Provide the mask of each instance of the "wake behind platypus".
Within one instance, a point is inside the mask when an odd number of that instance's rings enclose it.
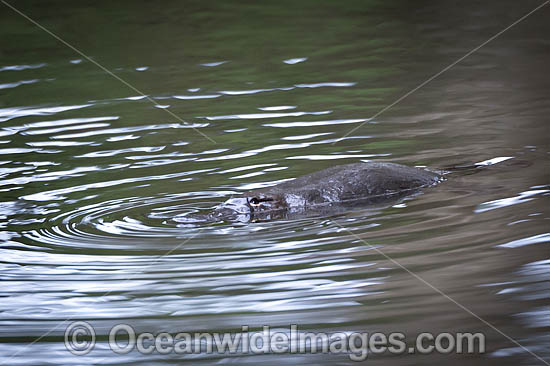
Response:
[[[439,174],[426,170],[392,163],[374,162],[363,162],[332,167],[268,188],[247,192],[243,196],[231,198],[217,207],[210,213],[202,217],[199,221],[260,221],[284,218],[290,215],[304,214],[310,211],[320,211],[327,212],[335,208],[340,211],[347,207],[367,206],[381,203],[412,194],[423,188],[437,184],[442,179]]]

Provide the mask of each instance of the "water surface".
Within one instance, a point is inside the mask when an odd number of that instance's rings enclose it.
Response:
[[[548,234],[550,77],[548,73],[550,7],[543,8],[406,99],[372,120],[374,114],[531,10],[539,2],[404,2],[359,1],[245,2],[107,2],[93,3],[20,1],[12,4],[148,96],[141,95],[4,6],[0,15],[0,200],[1,250],[0,359],[4,364],[178,364],[181,355],[114,355],[106,346],[106,335],[114,324],[124,322],[146,332],[240,331],[242,324],[258,330],[262,325],[318,331],[404,332],[412,337],[421,332],[485,332],[488,351],[482,355],[373,355],[366,361],[372,364],[446,363],[533,365],[543,363],[373,249],[377,248],[534,353],[549,361],[548,332],[550,324]],[[325,216],[257,223],[194,224],[180,218],[190,213],[207,210],[232,196],[335,165],[372,160],[438,168],[481,162],[504,157],[512,158],[484,168],[452,173],[445,182],[396,205]],[[344,355],[285,355],[193,355],[182,358],[196,364],[354,364]],[[63,345],[63,332],[71,320],[87,320],[97,329],[99,346],[84,358],[70,354]]]

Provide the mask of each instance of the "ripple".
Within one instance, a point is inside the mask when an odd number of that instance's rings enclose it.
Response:
[[[0,84],[0,89],[16,88],[17,87],[23,85],[33,84],[38,82],[41,80],[37,79],[32,79],[30,80],[23,80],[15,82],[9,83]]]
[[[271,118],[294,117],[308,115],[324,115],[332,113],[332,111],[321,111],[317,112],[298,112],[276,113],[260,113],[250,114],[228,115],[222,116],[202,117],[208,120],[215,120],[238,119],[258,119]]]
[[[91,106],[94,104],[84,104],[80,105],[75,105],[55,107],[16,107],[6,108],[0,109],[0,122],[4,122],[16,118],[29,116],[46,115],[51,115],[71,110],[86,108]]]
[[[133,140],[138,139],[142,136],[132,135],[134,134],[128,134],[130,135],[125,135],[110,137],[105,140],[108,142],[115,142],[129,140]]]
[[[327,155],[313,155],[291,156],[284,158],[290,160],[296,160],[300,159],[311,160],[335,160],[340,159],[359,158],[363,158],[382,157],[391,156],[391,154],[349,154]]]
[[[504,244],[497,245],[497,247],[510,248],[516,248],[534,244],[545,243],[550,242],[550,233],[543,233],[545,234],[541,234],[521,239],[512,241]]]
[[[370,121],[370,119],[342,119],[338,120],[333,120],[315,121],[293,122],[289,122],[273,123],[265,124],[262,126],[271,127],[284,128],[303,127],[324,126],[328,126],[336,124],[348,124],[361,123]]]
[[[54,201],[66,199],[66,194],[77,192],[86,191],[93,189],[104,188],[145,181],[152,181],[176,178],[204,172],[212,171],[214,169],[204,169],[202,170],[190,171],[159,175],[129,178],[85,184],[77,186],[60,189],[45,191],[38,193],[21,196],[20,199],[32,201]],[[111,166],[109,169],[119,169],[129,166],[124,164]],[[59,175],[54,173],[47,173],[46,178]],[[95,167],[87,167],[85,168],[76,168],[79,169],[88,169],[95,170],[99,168]]]
[[[308,139],[316,137],[328,135],[333,134],[333,132],[327,132],[323,133],[318,133],[302,135],[292,136],[283,137],[280,139],[284,140],[288,140],[292,141],[297,140],[301,140]]]
[[[321,82],[323,83],[302,84],[296,84],[295,86],[299,88],[311,88],[330,87],[349,87],[354,86],[358,83],[352,82]]]
[[[19,148],[0,148],[0,155],[22,154],[28,153],[35,152],[39,151],[40,149]]]
[[[286,110],[295,109],[298,107],[296,106],[271,106],[269,107],[260,107],[257,109],[264,111],[275,111]]]
[[[128,97],[118,98],[118,100],[125,100],[136,101],[145,99],[148,97],[145,95],[140,95],[136,96],[132,96]]]
[[[261,89],[239,90],[229,90],[219,91],[220,94],[235,96],[242,95],[256,94],[265,92],[278,91],[288,91],[294,89],[294,87],[288,87],[286,88],[267,88]]]
[[[29,123],[24,125],[23,128],[27,129],[30,128],[57,127],[62,126],[66,126],[81,123],[90,123],[97,122],[118,120],[121,117],[117,116],[104,116],[102,117],[78,118],[65,119],[48,121],[42,121]]]
[[[292,65],[304,62],[309,58],[306,57],[304,58],[293,58],[282,61],[286,64]]]
[[[111,123],[107,123],[91,123],[87,124],[77,125],[64,126],[59,128],[43,129],[28,131],[21,133],[27,135],[36,135],[53,134],[61,132],[79,130],[93,129],[98,128],[109,127]]]
[[[115,150],[111,150],[97,151],[75,156],[75,158],[88,158],[107,157],[134,152],[158,152],[163,150],[167,146],[163,146],[149,147],[143,146],[141,147],[135,147]]]
[[[0,186],[7,185],[24,185],[32,182],[43,181],[52,181],[60,179],[58,178],[78,177],[84,175],[81,173],[103,170],[97,166],[91,166],[89,167],[78,167],[73,169],[67,170],[49,172],[37,174],[30,176],[22,177],[18,177],[10,179],[6,179],[0,182]]]
[[[200,152],[194,153],[190,153],[192,152],[186,153],[174,152],[165,154],[147,155],[138,155],[126,157],[127,159],[132,160],[144,160],[153,158],[166,157],[182,157],[195,156],[204,155],[217,154],[225,152],[230,149],[223,148],[221,149],[207,150]]]
[[[480,166],[487,166],[497,164],[504,161],[515,158],[513,157],[498,157],[475,163],[475,165]]]
[[[0,72],[5,71],[19,71],[31,69],[36,69],[41,68],[47,65],[46,63],[38,63],[40,64],[26,65],[18,65],[6,66],[0,67]]]
[[[189,129],[202,128],[210,125],[207,123],[192,123],[186,124],[174,123],[169,124],[149,125],[130,127],[116,128],[108,129],[104,129],[73,134],[68,134],[52,136],[51,138],[56,139],[68,139],[86,137],[103,135],[116,134],[122,134],[150,130],[173,129]]]
[[[242,166],[225,170],[219,172],[211,173],[214,174],[224,174],[238,172],[249,170],[266,167],[270,167],[278,164],[270,163],[272,164],[261,164],[245,166]]]
[[[174,95],[173,98],[182,100],[186,100],[205,99],[211,99],[221,97],[221,94],[211,94],[209,95]]]
[[[78,146],[87,146],[95,144],[93,142],[89,142],[67,141],[42,141],[40,142],[27,142],[26,144],[33,147],[42,147],[55,146],[59,147]]]
[[[228,62],[229,61],[220,61],[218,62],[206,63],[200,64],[200,66],[209,67],[214,67],[222,65]]]
[[[490,201],[481,203],[474,211],[476,213],[481,213],[492,210],[510,206],[527,202],[534,200],[536,195],[546,194],[550,192],[550,190],[544,189],[529,190],[531,191],[520,192],[518,196],[511,197]]]
[[[332,144],[332,143],[348,139],[361,139],[370,138],[370,136],[350,136],[352,137],[343,138],[331,139],[316,141],[294,143],[292,144],[289,143],[285,144],[278,144],[267,146],[261,148],[248,150],[238,153],[231,154],[220,156],[197,159],[197,161],[216,161],[236,159],[253,156],[266,152],[279,150],[300,149],[307,148],[314,145],[327,144]],[[387,156],[387,154],[370,154],[365,157],[381,156]],[[357,157],[362,157],[360,156],[354,156]]]

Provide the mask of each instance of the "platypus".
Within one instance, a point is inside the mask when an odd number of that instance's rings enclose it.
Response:
[[[286,217],[290,214],[301,213],[312,210],[325,212],[332,207],[345,207],[376,204],[412,194],[422,188],[434,185],[442,180],[442,176],[434,172],[393,163],[379,162],[362,162],[332,167],[279,184],[268,188],[247,192],[243,196],[231,198],[217,207],[206,217],[207,221],[227,220],[232,221],[252,221],[276,219]]]

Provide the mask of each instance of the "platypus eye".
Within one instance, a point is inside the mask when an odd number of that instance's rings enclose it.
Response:
[[[274,200],[273,198],[267,197],[253,197],[246,202],[250,203],[248,204],[255,207],[260,206],[260,203],[263,202],[269,202]]]

